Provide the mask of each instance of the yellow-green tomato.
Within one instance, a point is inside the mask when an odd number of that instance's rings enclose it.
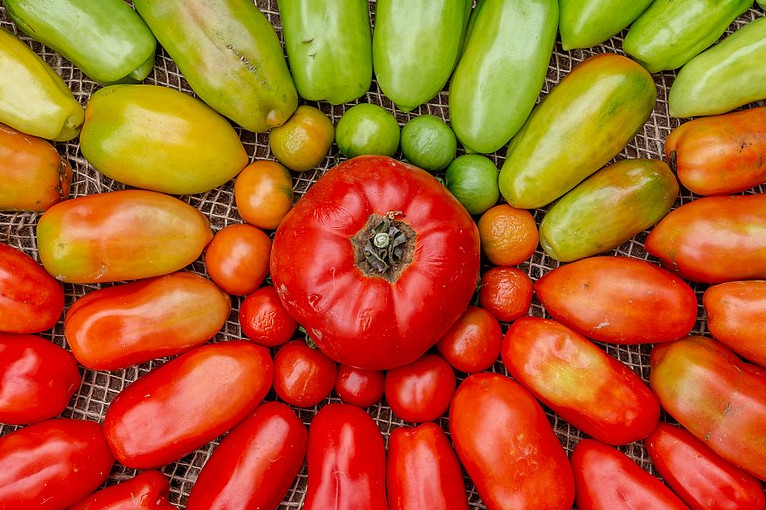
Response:
[[[238,174],[248,162],[248,156],[235,130],[227,120],[200,101],[179,91],[155,85],[114,85],[98,90],[90,99],[86,107],[85,121],[80,138],[80,144],[83,155],[96,169],[114,180],[135,187],[172,194],[191,194],[205,192],[221,185]]]

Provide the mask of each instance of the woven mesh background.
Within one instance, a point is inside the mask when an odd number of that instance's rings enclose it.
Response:
[[[167,361],[163,359],[119,371],[101,372],[83,369],[82,384],[62,416],[101,422],[109,404],[120,391],[141,375]],[[635,138],[614,160],[635,157],[663,159],[664,139],[681,122],[667,115],[667,95],[675,72],[654,74],[658,95],[657,104],[649,120]],[[6,15],[4,8],[0,5],[0,25],[20,37],[61,75],[83,105],[99,86],[61,56],[19,32]],[[222,438],[218,438],[201,449],[161,469],[171,480],[170,501],[182,508],[203,465]],[[59,151],[66,156],[74,170],[72,197],[120,189],[125,187],[100,174],[84,159],[76,141],[56,144]],[[233,180],[221,187],[200,195],[180,197],[207,215],[215,232],[228,224],[242,222],[234,205]],[[576,65],[593,54],[608,52],[621,53],[623,32],[599,46],[585,50],[563,51],[559,42],[555,46],[541,98]],[[18,248],[37,259],[35,228],[39,213],[0,213],[0,241]],[[357,101],[378,104],[393,112],[402,126],[414,116],[428,113],[449,121],[447,88],[430,102],[407,114],[395,110],[374,81],[368,93]],[[145,83],[168,86],[194,95],[191,89],[171,59],[158,47],[155,66]],[[648,382],[650,346],[613,346],[600,344],[606,351],[626,364]],[[297,199],[328,169],[344,159],[334,146],[318,169],[292,176]],[[546,408],[547,415],[568,454],[584,434]],[[266,134],[255,134],[237,129],[251,159],[272,158]],[[405,425],[383,401],[367,410],[376,421],[386,439],[393,428]],[[526,262],[519,266],[535,280],[559,264],[540,249]],[[300,508],[306,493],[306,464],[279,508]],[[642,243],[648,232],[643,232],[611,253],[658,262],[646,254]],[[236,317],[241,299],[234,298],[232,311],[228,321],[213,341],[223,341],[243,337]],[[619,448],[649,472],[656,474],[642,443],[635,443]],[[276,0],[256,0],[256,4],[274,25],[281,37],[281,25]],[[336,123],[352,103],[333,107],[328,103],[304,102],[318,107]],[[66,284],[65,288],[67,308],[75,299],[100,286]],[[116,464],[105,486],[133,477],[136,471]],[[761,10],[751,9],[733,23],[729,32],[764,14]],[[338,398],[334,394],[314,409],[295,409],[307,426],[319,407]],[[61,321],[53,330],[42,334],[61,346],[66,346]],[[466,478],[471,509],[485,508],[477,494],[470,479]],[[701,300],[698,321],[692,333],[707,334]],[[675,207],[694,199],[694,195],[683,189]],[[199,259],[187,269],[205,275],[204,264]],[[545,310],[534,300],[530,315],[545,316]],[[505,149],[490,156],[499,167],[503,164]],[[0,437],[18,428],[0,424]],[[492,370],[508,374],[498,359]],[[534,211],[536,220],[540,222],[545,210]],[[438,421],[447,432],[447,418],[442,416]],[[374,1],[370,1],[370,16],[374,24]],[[700,299],[705,286],[694,285]],[[764,192],[763,186],[744,193]],[[266,400],[276,399],[272,391]],[[458,381],[466,375],[458,373]]]

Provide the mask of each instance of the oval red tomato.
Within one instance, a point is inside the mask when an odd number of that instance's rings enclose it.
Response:
[[[443,358],[435,354],[426,354],[411,363],[388,370],[385,376],[385,394],[386,400],[394,414],[406,421],[417,423],[435,420],[445,412],[448,408],[456,387],[456,379],[453,369]]]
[[[338,372],[335,384],[335,391],[343,402],[347,404],[351,404],[362,408],[366,408],[375,404],[381,400],[384,394],[385,376],[383,371],[359,369],[345,365],[338,365]]]
[[[270,389],[273,378],[273,363],[268,349],[246,341],[229,341],[204,345],[181,355],[141,377],[126,388],[111,402],[104,419],[104,433],[112,450],[123,465],[136,468],[155,468],[177,460],[227,431],[253,411]]]
[[[708,328],[713,337],[743,357],[766,368],[766,342],[764,342],[764,333],[766,329],[766,281],[757,281],[746,281],[728,282],[708,287],[704,293],[702,300],[706,316]]]
[[[271,241],[267,234],[258,228],[248,224],[234,224],[223,228],[214,235],[205,252],[205,267],[212,280],[227,293],[235,295],[245,295],[254,292],[263,282],[269,270],[269,257],[271,249]]]
[[[526,273],[515,267],[495,266],[486,271],[481,277],[479,293],[479,301],[482,308],[488,311],[500,321],[505,322],[511,322],[527,314],[530,308],[534,293],[532,280]]]
[[[436,344],[436,349],[455,369],[468,373],[480,372],[489,368],[498,360],[502,341],[502,331],[498,320],[490,313],[484,309],[470,305],[458,320]]]
[[[387,369],[414,361],[436,342],[464,311],[474,291],[478,276],[480,252],[478,230],[472,218],[446,188],[427,172],[389,158],[378,156],[361,156],[344,162],[322,176],[286,215],[276,232],[271,259],[271,275],[280,298],[290,314],[305,327],[320,349],[339,363],[369,369]]]
[[[306,453],[308,433],[305,426],[287,405],[276,402],[266,402],[259,406],[253,414],[244,420],[229,433],[215,450],[204,466],[191,490],[187,504],[187,510],[268,509],[273,510],[277,508],[292,485],[303,463]]]
[[[290,340],[298,327],[297,323],[288,313],[279,299],[275,290],[272,286],[264,286],[245,297],[240,306],[238,314],[241,328],[245,336],[256,343],[269,347],[275,347],[283,344]]]
[[[299,407],[312,407],[326,398],[334,387],[337,374],[337,368],[335,362],[319,350],[311,347],[303,340],[293,340],[278,349],[274,357],[274,379],[273,386],[277,396],[289,404]]]
[[[15,335],[0,333],[0,423],[19,425],[32,423],[51,418],[63,412],[82,381],[77,362],[70,352],[47,340],[35,335]]]
[[[67,510],[176,510],[176,507],[169,503],[168,498],[170,487],[167,477],[159,471],[149,470],[140,473],[128,480],[101,490],[89,496]]]

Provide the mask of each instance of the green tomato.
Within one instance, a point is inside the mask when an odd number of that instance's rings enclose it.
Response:
[[[450,192],[457,198],[470,214],[475,215],[481,214],[497,203],[499,196],[498,180],[499,172],[497,166],[487,157],[477,154],[469,154],[458,157],[450,164],[445,174],[445,183]]]
[[[377,105],[366,103],[362,103],[352,107],[343,114],[336,127],[336,143],[341,153],[349,158],[361,155],[378,155],[393,156],[399,146],[400,128],[394,116],[383,108]]]
[[[401,137],[401,145],[403,156],[414,165],[431,172],[435,172],[444,169],[455,159],[457,147],[456,136],[449,126],[440,119],[432,115],[423,115],[414,118],[407,123],[402,130]]]

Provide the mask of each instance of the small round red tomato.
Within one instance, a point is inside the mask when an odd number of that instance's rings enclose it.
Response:
[[[335,386],[335,391],[344,403],[351,404],[362,408],[366,408],[380,401],[383,397],[385,376],[383,371],[361,369],[344,365],[339,365]]]
[[[514,267],[497,266],[490,269],[482,275],[480,283],[479,299],[481,307],[493,314],[500,322],[511,322],[527,314],[531,305],[533,294],[533,283],[528,275],[519,269]]]
[[[386,399],[393,412],[405,421],[417,423],[433,421],[443,414],[448,408],[456,387],[456,379],[453,369],[445,359],[435,354],[426,354],[417,360],[409,364],[388,370],[385,379],[385,393]]]
[[[498,320],[485,309],[469,306],[460,318],[436,344],[437,351],[456,369],[468,373],[480,372],[491,367],[499,357],[502,343],[502,331]]]
[[[271,249],[271,241],[267,234],[258,228],[247,224],[234,224],[226,227],[217,232],[208,246],[205,255],[205,263],[207,271],[213,281],[227,293],[235,295],[245,295],[254,292],[262,283],[269,271],[269,260]]]
[[[159,471],[149,470],[140,473],[128,480],[101,490],[89,496],[67,510],[176,510],[175,506],[168,502],[168,498],[170,487],[167,477]]]
[[[298,324],[289,314],[280,301],[275,290],[272,286],[264,286],[245,297],[240,306],[239,313],[239,320],[243,334],[255,343],[269,347],[275,347],[283,344],[291,339],[297,328]]]
[[[293,340],[282,346],[274,356],[274,379],[273,386],[277,396],[289,404],[299,407],[310,407],[316,405],[328,396],[334,387],[337,373],[336,363],[319,350],[311,347],[304,340]]]

